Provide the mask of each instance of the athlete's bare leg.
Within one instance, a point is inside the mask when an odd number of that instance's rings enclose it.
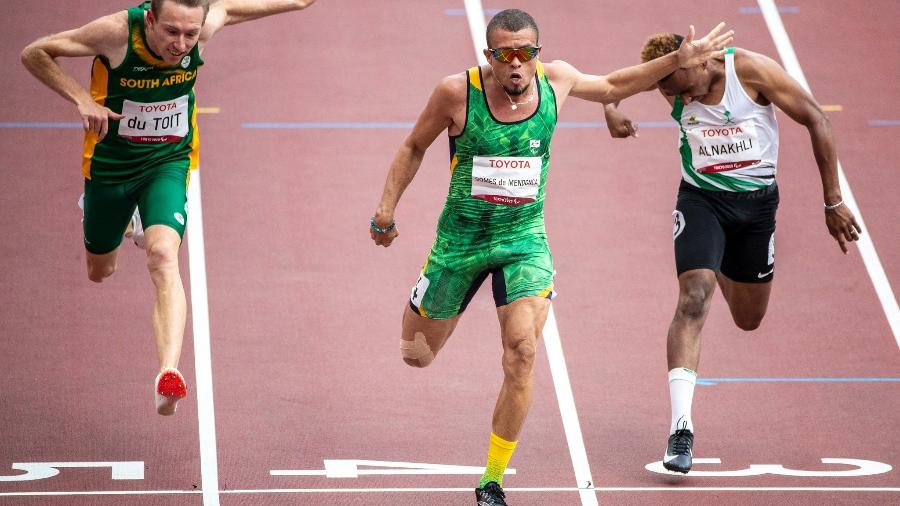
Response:
[[[669,370],[681,367],[697,371],[700,357],[700,336],[703,325],[708,314],[712,298],[716,285],[716,273],[708,269],[696,269],[685,272],[678,276],[679,286],[679,296],[675,314],[669,328],[667,339],[667,357]]]
[[[743,330],[749,331],[757,329],[766,313],[772,285],[771,281],[764,283],[747,283],[735,281],[720,273],[717,275],[719,285],[730,309],[735,324]]]
[[[495,434],[507,441],[517,440],[532,402],[533,394],[533,372],[537,345],[549,311],[550,300],[542,297],[526,297],[497,308],[498,317],[500,322],[503,348],[503,356],[502,360],[504,379],[493,414],[492,429]]]
[[[153,326],[160,366],[160,371],[171,368],[177,368],[180,356],[186,319],[186,297],[179,270],[178,255],[181,238],[175,230],[165,225],[153,225],[146,229],[145,234],[149,273],[156,289],[156,300],[153,313]]]
[[[114,273],[117,268],[117,262],[118,248],[111,252],[103,254],[96,254],[86,251],[86,258],[87,274],[89,279],[94,282],[99,283]]]
[[[765,315],[771,290],[771,283],[747,283],[737,282],[719,273],[706,269],[698,269],[684,272],[679,277],[679,298],[675,316],[669,328],[667,344],[668,368],[684,367],[697,372],[700,358],[700,334],[708,312],[716,284],[720,286],[736,325],[743,330],[753,330],[757,328]]]
[[[446,319],[428,319],[414,312],[410,306],[406,304],[403,317],[401,339],[401,351],[404,362],[415,367],[425,367],[431,363],[436,355],[444,345],[456,327],[461,315]]]

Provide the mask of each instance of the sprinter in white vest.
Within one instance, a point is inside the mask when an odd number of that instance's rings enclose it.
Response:
[[[700,354],[700,335],[717,283],[720,287],[737,326],[744,330],[756,330],[766,313],[774,271],[774,245],[775,217],[779,199],[776,178],[779,139],[774,106],[808,129],[822,184],[826,227],[845,254],[849,243],[858,239],[861,229],[843,201],[837,175],[837,160],[830,122],[815,100],[772,59],[743,49],[729,48],[724,56],[691,68],[678,70],[660,80],[655,86],[672,106],[671,116],[679,123],[681,170],[682,176],[674,216],[674,243],[679,292],[676,312],[668,330],[667,345],[668,375],[672,414],[668,443],[662,465],[672,471],[686,473],[691,469],[694,429],[690,413]],[[674,34],[661,34],[651,37],[642,48],[642,61],[648,61],[676,50],[684,38]],[[634,124],[611,105],[605,109],[608,126],[614,137],[637,136]]]

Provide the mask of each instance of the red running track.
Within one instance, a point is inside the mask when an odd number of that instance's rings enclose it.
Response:
[[[172,419],[153,414],[150,388],[156,365],[149,323],[152,290],[140,251],[125,248],[118,274],[97,288],[84,276],[77,209],[79,129],[4,129],[0,220],[7,271],[2,307],[0,424],[0,475],[16,475],[12,463],[142,462],[143,479],[112,480],[109,469],[61,468],[58,476],[32,481],[0,481],[0,504],[102,505],[237,504],[469,504],[477,474],[323,476],[272,476],[271,471],[324,470],[326,461],[377,461],[482,466],[494,400],[501,381],[498,329],[490,295],[478,295],[435,365],[421,371],[404,366],[396,353],[401,309],[430,243],[447,184],[447,141],[438,138],[397,212],[402,237],[388,251],[372,247],[365,229],[394,151],[409,129],[243,129],[246,122],[413,122],[438,79],[475,63],[462,2],[405,2],[353,5],[353,10],[323,1],[307,11],[227,28],[208,46],[198,90],[200,105],[220,110],[202,117],[202,195],[213,380],[218,495],[203,484],[198,422],[192,324],[189,320],[181,367],[193,390]],[[599,128],[560,128],[555,136],[547,218],[561,296],[554,304],[595,496],[603,504],[886,504],[898,501],[897,470],[870,476],[668,476],[644,469],[662,455],[668,418],[663,339],[677,295],[669,234],[678,172],[673,128],[646,128],[638,139],[614,140]],[[746,334],[736,329],[718,298],[706,327],[701,378],[897,378],[898,348],[857,249],[843,257],[822,224],[818,177],[805,130],[780,115],[782,135],[777,279],[768,316],[760,330]],[[781,16],[818,101],[843,108],[831,114],[838,152],[890,282],[897,287],[900,277],[895,127],[870,127],[869,119],[900,118],[896,82],[899,41],[891,21],[900,13],[895,2],[875,1],[854,8],[797,0]],[[822,458],[862,459],[898,466],[898,383],[812,383],[725,383],[696,387],[697,458],[721,458],[722,465],[697,464],[696,471],[742,470],[761,463],[815,472],[853,469],[820,463]],[[691,1],[676,8],[649,0],[623,5],[518,3],[539,20],[545,60],[562,58],[593,74],[636,63],[643,38],[654,32],[708,27],[723,19],[738,32],[736,45],[778,56],[761,14],[740,12],[754,3]],[[548,361],[542,350],[536,373],[535,401],[505,483],[512,505],[582,504]],[[65,29],[121,7],[117,2],[12,7],[0,22],[8,41],[0,51],[9,71],[0,78],[8,97],[0,108],[0,122],[75,122],[75,109],[36,84],[17,61],[19,48],[43,34]],[[625,102],[622,109],[639,122],[665,121],[668,111],[661,97],[648,93]],[[600,122],[600,108],[572,99],[560,115],[560,122]],[[64,65],[86,81],[87,60]],[[185,281],[195,279],[187,264],[190,239],[181,256]],[[485,10],[509,6],[485,1]],[[144,492],[100,496],[101,491]]]

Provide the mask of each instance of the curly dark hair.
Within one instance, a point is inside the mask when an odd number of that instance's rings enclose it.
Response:
[[[661,33],[652,36],[647,40],[643,46],[641,53],[641,61],[646,62],[668,54],[677,50],[685,37],[680,35],[671,33]]]

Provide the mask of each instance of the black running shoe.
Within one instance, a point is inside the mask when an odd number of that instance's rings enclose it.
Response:
[[[687,429],[679,429],[669,437],[667,449],[663,459],[663,466],[668,470],[687,474],[692,466],[692,455],[693,435],[691,431]]]
[[[488,483],[482,488],[476,488],[475,491],[477,503],[475,504],[478,506],[507,506],[505,499],[505,494],[500,485],[493,481]]]

